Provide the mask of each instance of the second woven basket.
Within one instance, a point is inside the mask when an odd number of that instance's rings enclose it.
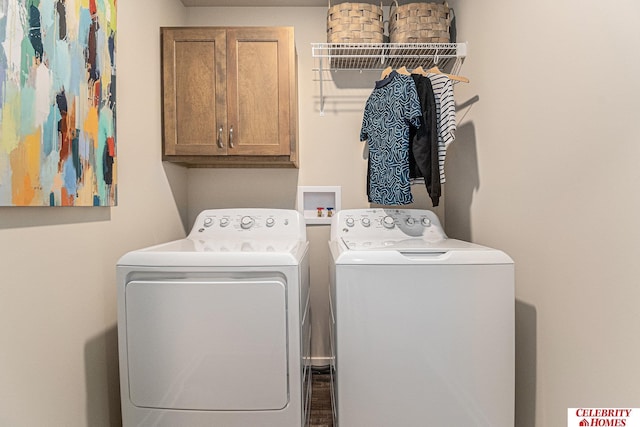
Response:
[[[397,1],[394,0],[389,12],[389,38],[391,43],[449,43],[450,39],[450,32],[451,16],[450,9],[447,3],[442,4],[432,3],[411,3],[399,6]]]

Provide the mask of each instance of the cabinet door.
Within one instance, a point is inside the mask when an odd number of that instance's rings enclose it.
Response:
[[[228,155],[246,155],[279,156],[291,154],[295,141],[293,124],[295,119],[292,99],[295,95],[295,54],[292,28],[238,28],[227,29],[227,95],[229,136]]]
[[[226,71],[226,33],[224,29],[190,27],[192,28],[163,28],[163,96],[164,156],[209,155],[225,155],[227,150],[226,107],[225,77]]]

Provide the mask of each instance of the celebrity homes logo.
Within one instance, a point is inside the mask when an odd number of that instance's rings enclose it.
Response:
[[[568,420],[567,427],[640,427],[640,409],[636,408],[569,408],[567,415]]]

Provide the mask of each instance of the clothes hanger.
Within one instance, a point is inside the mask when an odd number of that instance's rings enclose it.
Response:
[[[443,72],[436,66],[435,66],[431,68],[425,73],[430,74],[441,74],[447,76],[449,79],[460,82],[469,83],[469,79],[467,77],[449,74]]]
[[[421,75],[426,77],[427,73],[426,72],[423,68],[424,67],[420,66],[412,70],[412,74],[416,74]]]
[[[397,72],[397,73],[405,75],[411,75],[405,66],[403,66],[395,71]]]
[[[392,71],[392,67],[388,66],[390,67],[385,68],[382,72],[380,78],[383,79],[384,79],[389,76],[389,75]]]

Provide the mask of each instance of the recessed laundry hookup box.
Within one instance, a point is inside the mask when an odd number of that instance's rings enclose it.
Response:
[[[314,224],[330,224],[332,216],[341,209],[341,186],[298,186],[297,204],[298,210],[303,216],[307,225]]]

